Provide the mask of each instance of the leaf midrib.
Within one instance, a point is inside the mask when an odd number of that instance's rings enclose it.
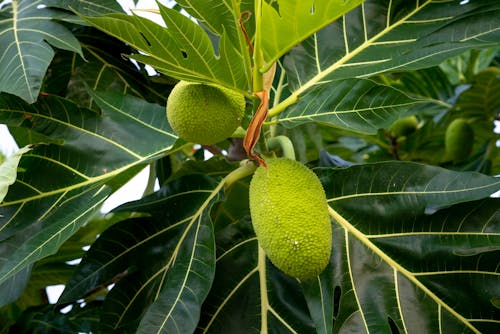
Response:
[[[20,41],[18,35],[18,27],[17,27],[19,11],[18,8],[18,1],[14,0],[12,3],[13,23],[13,33],[17,50],[18,57],[19,57],[23,74],[23,78],[31,101],[35,100],[34,99],[32,92],[29,88],[30,88],[30,84],[28,80],[28,73],[22,53],[21,48]]]
[[[327,198],[327,202],[330,203],[344,200],[348,199],[364,197],[381,196],[407,195],[432,195],[453,194],[472,191],[475,190],[480,190],[493,187],[496,185],[500,185],[500,180],[497,182],[481,186],[459,189],[450,190],[418,191],[405,191],[383,192],[363,193],[359,193],[348,195],[340,196],[328,199]]]

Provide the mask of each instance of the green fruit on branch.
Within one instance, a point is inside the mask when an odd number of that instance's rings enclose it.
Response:
[[[446,130],[445,137],[445,149],[446,157],[445,155],[447,161],[459,162],[465,160],[471,154],[474,142],[474,133],[472,128],[465,119],[457,118],[451,122],[448,126]]]
[[[396,120],[389,128],[389,132],[392,136],[397,138],[398,137],[407,136],[412,133],[416,131],[418,123],[418,120],[415,115],[411,116]]]
[[[318,177],[309,169],[297,161],[285,158],[278,158],[267,161],[267,167],[260,166],[256,171],[250,183],[250,210],[253,226],[260,245],[272,263],[278,268],[287,274],[302,280],[314,277],[320,274],[329,262],[332,246],[332,229],[328,211],[328,206],[324,190]]]
[[[217,85],[205,84],[181,81],[173,89],[168,98],[166,110],[168,120],[172,128],[178,136],[187,141],[205,145],[209,145],[217,143],[231,136],[241,123],[244,114],[245,106],[245,99],[243,95],[239,93]]]

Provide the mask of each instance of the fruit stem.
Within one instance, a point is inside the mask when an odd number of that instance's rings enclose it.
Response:
[[[231,187],[231,185],[238,181],[239,180],[250,175],[255,171],[257,167],[252,161],[248,160],[244,160],[240,163],[240,167],[234,170],[230,173],[224,178],[224,189],[226,190]]]
[[[252,161],[248,160],[244,160],[240,162],[240,167],[237,168],[227,175],[224,179],[224,188],[226,191],[230,187],[237,181],[242,179],[243,178],[253,174],[253,173],[257,168],[257,167]]]
[[[267,144],[268,144],[269,149],[274,150],[280,148],[281,148],[284,157],[293,160],[297,159],[295,157],[294,147],[293,144],[289,138],[283,135],[282,135],[270,138]]]

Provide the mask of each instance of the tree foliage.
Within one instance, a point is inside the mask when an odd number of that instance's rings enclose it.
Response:
[[[126,15],[115,1],[12,0],[0,6],[0,123],[6,124],[21,150],[0,164],[0,333],[258,333],[497,333],[500,329],[500,227],[499,200],[491,195],[500,190],[500,157],[493,123],[500,118],[500,56],[500,5],[497,0],[443,1],[364,0],[336,1],[260,0],[180,1],[172,8],[159,4],[155,23],[138,12]],[[316,278],[300,281],[284,274],[267,260],[253,231],[248,202],[249,183],[255,166],[244,153],[242,135],[259,109],[259,92],[269,90],[269,111],[254,152],[261,155],[288,155],[291,149],[275,138],[289,138],[296,158],[314,171],[325,189],[332,226],[333,249],[327,269]],[[171,130],[164,112],[169,93],[179,79],[221,85],[245,94],[247,105],[241,131],[219,144],[203,147],[183,141]],[[446,158],[444,141],[447,126],[460,117],[473,128],[472,152],[459,161]],[[143,196],[104,214],[99,210],[105,200],[147,165],[151,174]],[[388,130],[395,121],[413,115],[419,123],[401,136]],[[64,283],[65,289],[56,304],[48,304],[46,286]],[[151,76],[147,64],[157,71]]]

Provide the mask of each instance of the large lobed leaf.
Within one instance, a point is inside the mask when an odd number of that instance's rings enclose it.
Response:
[[[288,0],[284,1],[276,1],[272,4],[262,0],[262,50],[266,64],[272,64],[287,52],[293,47],[314,33],[348,12],[363,2],[365,0],[310,0],[306,1],[302,0]]]
[[[7,92],[18,96],[30,103],[35,102],[37,98],[48,67],[54,55],[53,47],[71,51],[83,56],[80,44],[70,31],[61,24],[55,22],[55,20],[70,21],[75,19],[74,15],[60,9],[78,8],[88,15],[98,15],[108,12],[121,11],[120,7],[115,1],[109,0],[96,4],[86,1],[69,1],[53,0],[49,1],[35,0],[13,0],[11,4],[4,5],[0,10],[0,92]]]
[[[388,86],[382,85],[367,79],[347,79],[319,85],[309,90],[301,96],[297,103],[290,106],[283,115],[280,115],[279,123],[286,127],[290,127],[309,122],[316,122],[347,129],[362,133],[374,134],[381,128],[387,128],[401,112],[424,102],[410,97],[401,91]]]
[[[21,171],[0,206],[0,237],[1,242],[0,284],[6,282],[18,272],[37,260],[56,252],[59,246],[83,225],[109,194],[110,190],[105,183],[136,171],[154,158],[169,151],[176,139],[168,126],[164,113],[164,107],[135,98],[109,93],[94,93],[94,98],[102,110],[102,114],[78,107],[68,100],[53,96],[44,97],[31,106],[17,98],[6,94],[0,95],[0,121],[11,126],[19,145],[38,144],[28,153],[24,154],[19,165]]]
[[[285,57],[284,64],[291,94],[273,107],[270,111],[271,116],[280,115],[286,125],[300,113],[303,122],[313,120],[326,121],[330,124],[366,133],[374,133],[374,128],[382,128],[396,119],[399,113],[416,103],[425,101],[412,101],[402,93],[392,88],[382,86],[377,90],[384,90],[388,98],[386,103],[378,103],[377,98],[368,96],[367,102],[359,104],[357,98],[342,99],[334,93],[344,86],[352,86],[352,96],[356,95],[362,82],[357,83],[355,78],[365,78],[389,71],[399,71],[422,68],[438,65],[442,61],[472,48],[483,48],[497,46],[500,39],[500,8],[496,0],[472,1],[462,4],[455,1],[386,1],[368,0],[316,33],[289,52]],[[321,96],[324,101],[322,106],[315,100],[320,92],[332,92]],[[394,99],[407,102],[401,107],[392,104]],[[366,128],[368,118],[371,123],[370,128]],[[348,94],[350,90],[343,90],[342,94]],[[372,100],[375,107],[369,106]],[[306,113],[300,111],[307,107]],[[380,114],[381,109],[386,113]],[[291,108],[295,103],[299,104]]]
[[[208,35],[200,26],[184,15],[175,10],[160,5],[160,14],[167,27],[162,26],[147,19],[136,15],[132,16],[116,14],[93,18],[87,17],[88,21],[101,30],[131,45],[143,53],[130,55],[131,58],[150,65],[169,76],[179,79],[193,81],[210,82],[241,90],[243,92],[248,92],[250,85],[250,71],[249,64],[241,61],[235,62],[234,59],[246,59],[249,51],[240,44],[234,45],[227,33],[220,36],[217,56],[213,45]]]
[[[500,218],[498,210],[498,199],[485,198],[498,189],[499,180],[476,173],[454,172],[438,168],[410,163],[387,162],[373,165],[355,166],[341,170],[332,170],[322,175],[334,220],[334,237],[333,276],[321,275],[315,288],[308,291],[315,300],[325,290],[320,287],[332,285],[338,289],[338,307],[333,332],[349,331],[370,333],[398,328],[399,332],[495,332],[499,327],[500,312],[493,302],[500,292],[498,288],[498,262],[500,235]],[[335,290],[331,290],[325,298],[333,300]],[[436,212],[436,206],[445,208]]]
[[[128,211],[146,212],[154,216],[126,220],[116,224],[102,234],[92,246],[68,284],[59,302],[63,303],[77,299],[103,284],[108,284],[116,277],[122,277],[106,297],[101,318],[101,329],[106,332],[173,333],[192,333],[197,325],[202,303],[211,286],[215,268],[215,242],[209,213],[213,203],[218,197],[222,185],[203,175],[194,176],[190,175],[181,178],[165,186],[157,192],[138,201],[130,203],[118,208],[115,212]]]

